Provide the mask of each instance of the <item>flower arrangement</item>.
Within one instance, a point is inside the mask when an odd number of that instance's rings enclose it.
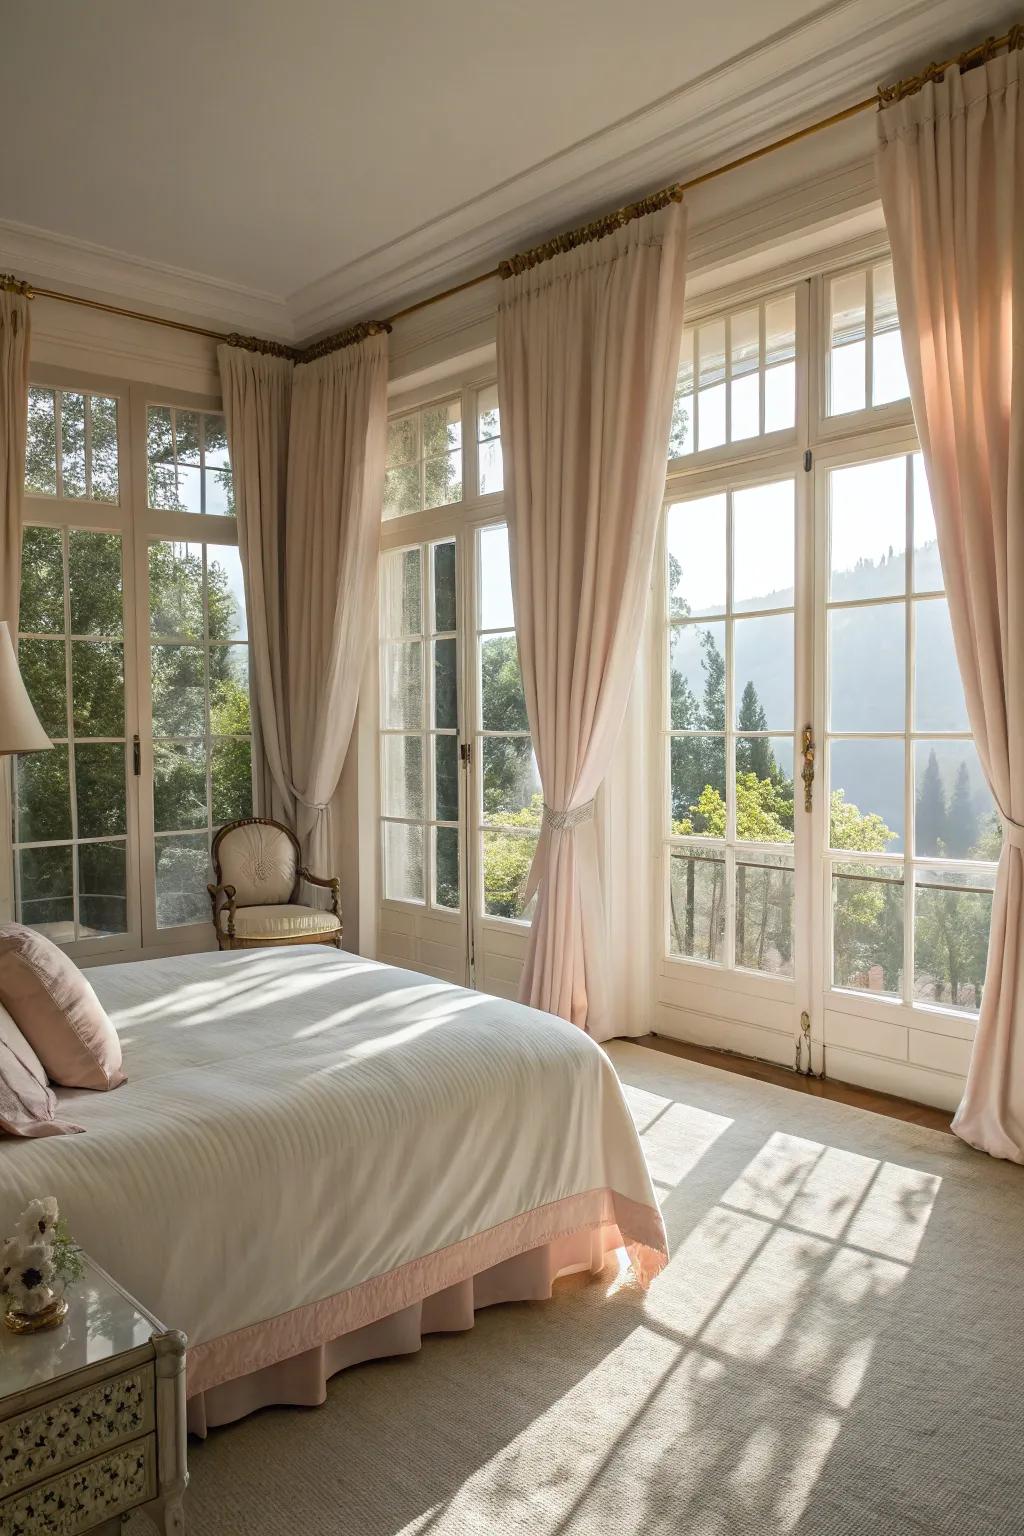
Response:
[[[71,1238],[65,1220],[60,1217],[57,1201],[53,1196],[32,1200],[17,1220],[14,1233],[0,1245],[0,1296],[4,1304],[4,1321],[15,1331],[28,1331],[59,1324],[66,1314],[68,1305],[63,1299],[63,1288],[85,1272],[81,1251]]]

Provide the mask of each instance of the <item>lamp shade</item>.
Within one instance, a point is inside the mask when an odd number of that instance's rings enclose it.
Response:
[[[39,722],[21,677],[8,623],[0,620],[0,755],[50,749],[52,744]]]

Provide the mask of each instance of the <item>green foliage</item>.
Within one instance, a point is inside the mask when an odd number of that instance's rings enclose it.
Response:
[[[485,832],[483,852],[485,907],[488,914],[513,918],[523,915],[522,897],[536,845],[536,837],[517,835],[505,828],[535,833],[539,831],[543,810],[542,796],[535,792],[528,806],[517,812],[507,812],[502,815],[503,827]]]
[[[897,836],[885,823],[882,817],[874,813],[862,813],[856,805],[846,802],[845,793],[841,788],[832,792],[830,810],[830,845],[836,849],[876,852],[884,852]]]

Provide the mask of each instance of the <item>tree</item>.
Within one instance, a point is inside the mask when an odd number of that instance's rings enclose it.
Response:
[[[932,749],[918,787],[915,808],[915,839],[917,852],[927,855],[944,856],[947,845],[947,810],[941,774],[935,750]]]
[[[749,771],[761,779],[771,779],[778,772],[770,740],[763,737],[748,739],[741,735],[736,740],[736,760],[737,770]],[[761,732],[767,729],[767,717],[752,680],[748,680],[743,689],[737,720],[738,732]]]
[[[946,821],[946,851],[950,858],[968,857],[976,841],[978,833],[978,817],[974,809],[969,770],[966,761],[961,761],[957,771],[952,795],[950,799]]]

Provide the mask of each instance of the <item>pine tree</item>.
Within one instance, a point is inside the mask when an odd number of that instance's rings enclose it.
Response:
[[[968,857],[975,843],[978,832],[978,818],[973,806],[969,771],[966,761],[962,761],[958,769],[948,811],[946,838],[947,852],[950,857]]]
[[[945,853],[947,842],[947,811],[941,773],[935,751],[932,749],[923,775],[918,786],[915,811],[916,825],[916,852],[925,855],[941,856]]]
[[[765,738],[749,739],[739,736],[736,742],[736,774],[743,772],[754,773],[759,780],[774,780],[777,775],[777,769],[770,741]],[[767,726],[767,717],[752,680],[748,680],[744,687],[737,719],[738,732],[763,732]]]

